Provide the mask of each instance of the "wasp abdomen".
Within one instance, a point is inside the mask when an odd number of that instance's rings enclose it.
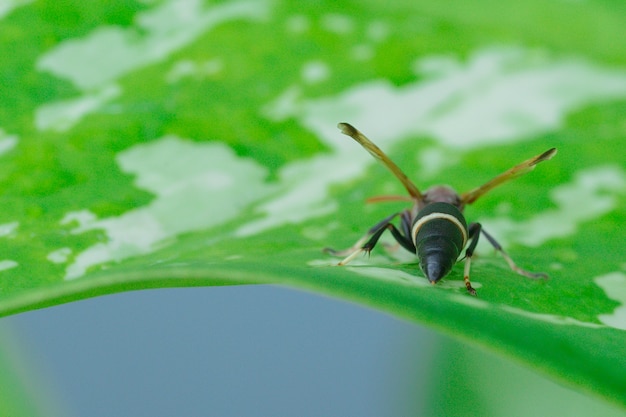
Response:
[[[430,282],[436,282],[449,273],[467,242],[468,232],[466,221],[460,211],[451,204],[438,202],[427,205],[419,212],[413,223],[412,232],[412,238],[416,248],[416,252],[419,259],[420,267]]]

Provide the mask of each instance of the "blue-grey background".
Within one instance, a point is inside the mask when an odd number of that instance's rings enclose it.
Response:
[[[307,293],[271,286],[222,287],[151,290],[110,295],[26,313],[3,319],[2,328],[10,327],[21,349],[20,358],[45,381],[44,387],[60,406],[63,415],[84,416],[351,416],[367,417],[412,415],[411,409],[422,394],[420,377],[426,375],[434,345],[431,332],[373,310]]]

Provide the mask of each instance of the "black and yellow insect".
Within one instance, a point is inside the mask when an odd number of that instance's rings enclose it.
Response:
[[[472,223],[468,226],[462,213],[465,205],[470,204],[489,191],[504,182],[531,171],[540,162],[551,159],[557,151],[554,147],[513,167],[484,184],[470,191],[460,195],[449,186],[441,185],[434,186],[422,193],[387,155],[364,135],[348,123],[339,123],[338,126],[342,133],[353,138],[373,156],[380,161],[397,177],[407,190],[410,197],[398,196],[383,196],[370,199],[370,201],[385,201],[404,200],[413,202],[413,206],[409,209],[392,214],[371,228],[366,235],[349,248],[341,251],[325,248],[326,253],[339,256],[346,256],[338,265],[345,265],[362,252],[369,253],[375,246],[385,230],[389,230],[397,242],[405,249],[417,255],[421,269],[430,282],[434,284],[447,275],[465,247],[464,283],[469,293],[476,296],[476,291],[471,285],[469,274],[471,259],[481,233],[503,257],[511,268],[519,274],[531,278],[547,278],[547,274],[529,272],[517,266],[494,238],[483,229],[480,223]],[[400,224],[399,229],[390,222],[400,215]]]

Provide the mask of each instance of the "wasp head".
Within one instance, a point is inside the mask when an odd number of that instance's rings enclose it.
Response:
[[[451,204],[457,208],[461,211],[463,210],[463,205],[460,197],[456,191],[450,187],[445,185],[438,185],[430,188],[424,193],[423,204],[424,206],[431,203],[440,202]]]

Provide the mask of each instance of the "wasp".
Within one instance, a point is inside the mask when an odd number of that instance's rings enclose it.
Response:
[[[533,170],[538,163],[551,159],[557,152],[556,148],[552,148],[513,167],[480,186],[460,195],[448,185],[434,185],[423,193],[409,180],[407,176],[383,151],[358,130],[348,123],[339,123],[338,127],[342,133],[354,139],[375,158],[383,163],[404,186],[410,196],[386,196],[374,197],[368,201],[412,201],[412,207],[390,215],[368,230],[367,234],[356,242],[353,246],[344,250],[334,250],[326,247],[324,251],[332,255],[346,257],[337,265],[345,265],[361,253],[370,253],[386,230],[390,231],[393,237],[404,249],[417,255],[420,268],[430,283],[435,284],[449,273],[465,247],[464,283],[468,292],[475,297],[476,293],[470,282],[470,269],[471,261],[481,233],[504,259],[513,271],[523,276],[534,279],[547,278],[547,274],[530,272],[519,267],[503,249],[501,245],[477,222],[468,224],[463,214],[464,207],[472,203],[498,185]],[[391,222],[400,216],[399,229]]]

